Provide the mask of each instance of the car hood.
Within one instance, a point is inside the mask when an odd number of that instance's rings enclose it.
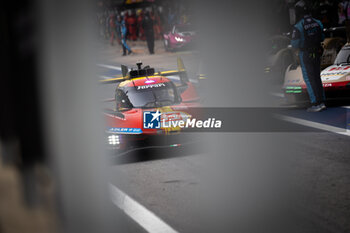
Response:
[[[341,83],[350,81],[350,65],[345,65],[340,66],[336,65],[333,65],[328,67],[321,72],[321,78],[322,82],[324,85],[324,87],[330,87],[326,85],[329,84],[333,84],[333,86],[336,82],[339,86]],[[287,70],[285,75],[284,88],[287,86],[301,86],[305,87],[306,85],[303,79],[302,71],[300,66],[299,66],[295,69],[291,69],[290,65]]]
[[[350,65],[333,65],[328,67],[321,72],[321,76],[322,82],[335,82],[346,81],[350,80]]]

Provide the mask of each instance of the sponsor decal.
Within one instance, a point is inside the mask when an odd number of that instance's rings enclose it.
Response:
[[[137,90],[139,90],[151,88],[165,87],[165,84],[163,83],[160,83],[156,84],[152,84],[140,86],[137,86]]]
[[[311,28],[314,28],[319,26],[318,23],[314,22],[314,23],[304,25],[304,29],[307,30]],[[308,19],[305,21],[310,22],[311,22],[311,19]]]
[[[117,127],[113,127],[106,130],[110,133],[120,133],[137,134],[141,134],[142,132],[143,131],[139,128],[127,128]]]
[[[338,66],[340,67],[334,67],[328,70],[329,71],[333,71],[346,70],[350,69],[350,66],[346,66],[342,67]]]
[[[299,80],[287,80],[287,83],[299,83],[301,81]]]
[[[146,84],[150,84],[156,82],[155,80],[146,80],[145,82]]]
[[[321,73],[322,76],[328,76],[343,75],[348,73],[346,72],[340,72],[334,73],[330,73],[324,72],[326,73]]]
[[[350,67],[350,66],[333,66],[321,72],[321,76],[322,78],[326,78],[326,77],[330,79],[330,80],[334,80],[339,78],[344,75],[348,74]]]

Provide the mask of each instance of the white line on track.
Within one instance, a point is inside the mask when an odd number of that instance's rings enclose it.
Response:
[[[292,117],[287,116],[277,115],[278,118],[286,121],[302,125],[309,127],[315,128],[323,130],[328,131],[339,134],[347,136],[350,136],[350,132],[349,129],[346,129],[329,125],[315,122],[298,118]],[[347,124],[348,126],[348,121]]]
[[[131,218],[141,226],[147,231],[151,233],[177,233],[177,231],[172,228],[161,219],[152,212],[137,202],[115,186],[110,183],[110,191],[112,202],[118,207],[122,210]]]

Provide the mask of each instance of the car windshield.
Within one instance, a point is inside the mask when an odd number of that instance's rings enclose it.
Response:
[[[350,49],[342,49],[338,54],[335,60],[334,64],[338,65],[341,64],[349,64],[350,62]]]
[[[175,87],[169,83],[161,83],[157,84],[149,85],[134,87],[129,87],[126,94],[131,104],[134,108],[150,108],[166,106],[172,105],[176,103],[176,96]]]

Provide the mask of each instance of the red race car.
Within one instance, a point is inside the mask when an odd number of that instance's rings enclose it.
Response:
[[[123,77],[104,80],[100,82],[105,83],[117,83],[115,94],[115,109],[107,109],[104,113],[106,120],[107,128],[106,130],[108,147],[112,149],[126,150],[132,148],[159,147],[178,146],[187,140],[183,135],[179,137],[179,133],[185,129],[178,124],[191,118],[193,114],[192,107],[199,107],[199,98],[195,88],[188,78],[181,59],[178,57],[178,70],[158,72],[148,66],[142,68],[142,63],[137,63],[137,70],[128,71],[128,67],[122,66]],[[173,80],[178,75],[178,79]]]
[[[190,47],[194,45],[196,37],[196,32],[191,24],[185,24],[181,25],[174,25],[171,31],[163,35],[164,42],[164,46],[166,51],[174,51],[177,49]]]

